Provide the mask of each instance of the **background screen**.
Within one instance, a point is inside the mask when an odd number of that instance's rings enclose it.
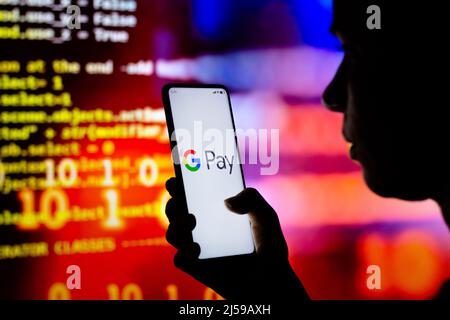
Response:
[[[0,298],[68,299],[217,299],[217,295],[172,266],[175,251],[164,239],[167,222],[163,210],[168,197],[164,189],[164,181],[174,174],[161,99],[161,88],[166,82],[183,81],[223,84],[230,88],[236,128],[275,128],[280,130],[280,169],[275,176],[261,176],[258,166],[244,166],[246,184],[258,189],[278,213],[290,250],[290,260],[312,298],[430,298],[449,275],[450,237],[437,207],[433,202],[410,203],[377,197],[368,190],[363,181],[359,166],[350,160],[341,132],[342,115],[325,111],[319,98],[343,57],[337,41],[330,34],[331,0],[92,0],[0,0]],[[369,291],[366,286],[366,267],[371,264],[380,265],[382,272],[382,290]],[[66,269],[70,264],[81,267],[82,290],[68,290]],[[69,29],[67,8],[71,2],[80,8],[80,28]]]

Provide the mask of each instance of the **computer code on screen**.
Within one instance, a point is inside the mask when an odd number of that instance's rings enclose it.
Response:
[[[160,85],[155,77],[153,56],[171,43],[165,41],[164,21],[159,18],[162,1],[101,0],[87,1],[28,0],[24,1],[0,0],[0,287],[0,296],[12,298],[65,299],[162,299],[177,298],[179,289],[185,287],[187,277],[175,272],[172,262],[173,251],[164,239],[167,223],[164,210],[168,195],[164,188],[165,180],[173,174],[164,115],[160,98]],[[67,287],[67,268],[71,265],[80,266],[83,289],[70,291]],[[211,293],[197,284],[197,299]]]

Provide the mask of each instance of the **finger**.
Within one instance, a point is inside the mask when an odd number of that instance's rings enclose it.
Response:
[[[169,243],[178,249],[183,247],[191,243],[192,243],[192,231],[195,227],[196,222],[195,217],[191,214],[178,217],[171,222],[166,233],[166,238]]]
[[[257,190],[253,188],[246,188],[235,196],[227,199],[225,201],[226,206],[232,211],[239,214],[249,214],[255,237],[260,238],[265,240],[270,237],[274,233],[278,235],[282,234],[280,225],[277,214]]]
[[[185,206],[181,205],[180,206],[180,201],[179,201],[175,198],[170,198],[167,202],[166,204],[165,213],[169,221],[170,222],[171,222],[179,217],[185,216],[189,215]]]
[[[167,180],[165,185],[167,190],[172,197],[175,197],[177,192],[177,181],[175,177],[172,177]]]
[[[184,230],[177,230],[173,225],[169,225],[169,226],[166,233],[166,239],[169,244],[178,249],[193,241],[189,231]]]
[[[198,257],[200,253],[200,247],[197,243],[193,242],[183,247],[178,250],[174,257],[174,263],[176,267],[184,271],[189,272],[193,268],[193,264],[198,260]]]
[[[273,255],[287,256],[287,245],[284,238],[278,217],[276,213],[273,209],[256,189],[252,188],[247,188],[235,196],[227,199],[225,201],[226,206],[232,211],[239,214],[243,214],[248,213],[250,218],[253,234],[258,253],[266,253]]]
[[[177,201],[173,198],[171,198],[167,201],[166,205],[165,212],[169,222],[171,222],[175,219],[177,215],[184,214],[186,213],[180,212],[180,211],[177,205]]]
[[[171,225],[179,231],[183,231],[185,230],[190,232],[195,228],[196,224],[196,219],[194,215],[192,214],[182,214],[173,219],[173,221],[169,224]]]
[[[251,212],[264,211],[273,211],[272,207],[271,207],[257,190],[253,188],[246,188],[235,196],[227,199],[225,201],[226,206],[232,211],[236,213],[243,214]]]

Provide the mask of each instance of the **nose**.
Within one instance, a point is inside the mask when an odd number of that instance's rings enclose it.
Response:
[[[324,92],[322,96],[322,103],[331,111],[344,113],[346,109],[347,99],[347,81],[345,71],[345,58],[339,67],[333,79],[327,87]]]

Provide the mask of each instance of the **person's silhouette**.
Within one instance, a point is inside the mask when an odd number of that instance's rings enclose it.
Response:
[[[445,76],[440,45],[446,38],[439,38],[439,31],[444,31],[436,23],[445,21],[436,16],[439,10],[427,10],[424,6],[395,8],[392,3],[378,3],[381,13],[381,29],[371,29],[366,25],[369,14],[366,9],[378,1],[348,0],[335,0],[333,8],[333,22],[331,30],[341,41],[345,54],[342,62],[334,78],[324,93],[323,102],[330,110],[344,113],[343,133],[346,140],[351,143],[351,157],[361,164],[366,182],[371,190],[381,196],[412,200],[434,199],[440,206],[445,220],[450,226],[450,157],[444,152],[449,134],[441,88],[443,81],[435,75],[441,70]],[[255,189],[247,188],[236,196],[226,200],[226,205],[237,214],[249,213],[256,244],[256,254],[250,257],[217,259],[212,262],[198,261],[199,246],[193,242],[190,233],[195,225],[195,217],[188,213],[179,200],[176,178],[170,178],[165,185],[172,197],[167,204],[166,211],[170,224],[167,233],[167,241],[178,249],[175,258],[175,265],[226,298],[308,299],[308,295],[289,264],[286,244],[276,213]]]

